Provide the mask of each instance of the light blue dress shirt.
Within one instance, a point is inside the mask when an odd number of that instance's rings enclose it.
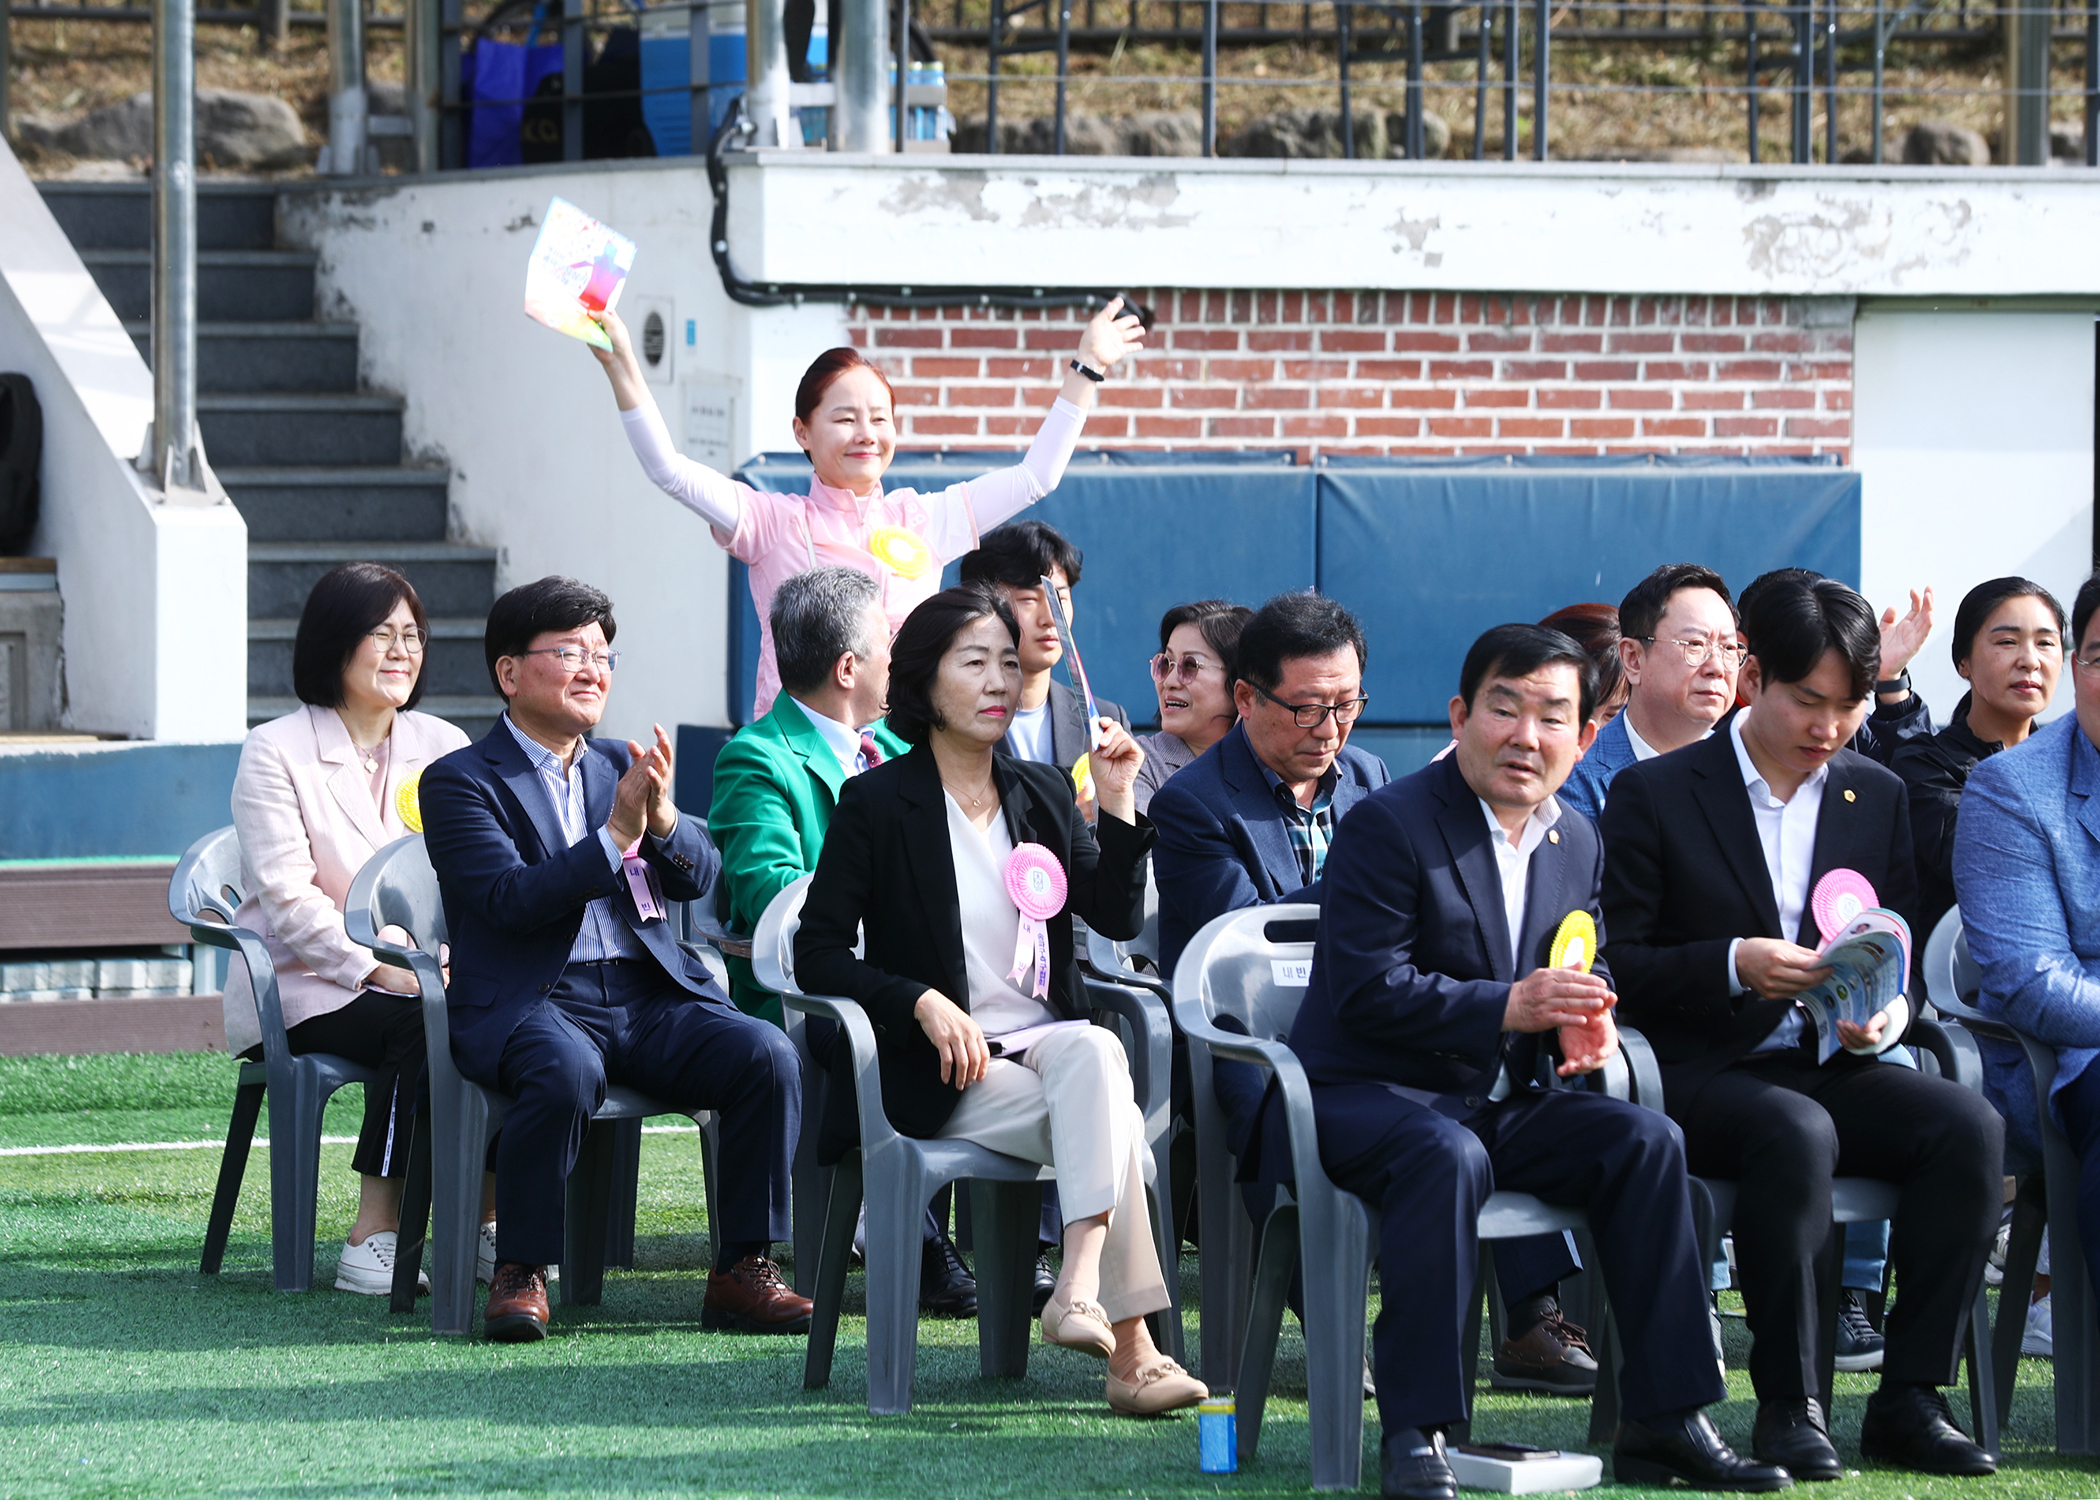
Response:
[[[579,751],[565,771],[558,756],[519,730],[506,713],[502,721],[534,766],[541,787],[571,847],[588,837],[582,769],[585,752]],[[597,962],[615,958],[643,959],[650,955],[629,924],[613,907],[611,898],[601,898],[588,904],[570,958],[571,963]],[[622,852],[602,826],[595,833],[613,871],[621,866]]]

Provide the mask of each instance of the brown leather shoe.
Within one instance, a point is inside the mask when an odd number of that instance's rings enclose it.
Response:
[[[1490,1370],[1490,1383],[1496,1388],[1534,1391],[1550,1395],[1593,1396],[1598,1370],[1587,1344],[1585,1331],[1554,1312],[1519,1339],[1503,1341]]]
[[[496,1266],[484,1312],[484,1336],[490,1340],[506,1342],[536,1341],[545,1338],[550,1317],[545,1267],[503,1261]]]
[[[807,1333],[814,1307],[810,1299],[795,1294],[782,1278],[778,1266],[767,1257],[752,1254],[725,1271],[711,1271],[702,1316],[703,1327],[712,1330],[730,1329],[755,1333]]]

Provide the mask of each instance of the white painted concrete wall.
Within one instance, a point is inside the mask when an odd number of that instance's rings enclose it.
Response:
[[[246,731],[246,526],[217,483],[193,502],[171,503],[133,466],[152,413],[152,374],[12,153],[0,142],[0,367],[28,373],[35,385],[44,420],[41,520],[30,550],[57,558],[64,609],[66,727],[150,739],[209,742],[240,739]]]
[[[1952,664],[1950,644],[1954,611],[1966,590],[1991,577],[2022,574],[2046,585],[2068,608],[2090,569],[2094,469],[2095,311],[1957,310],[1875,303],[1862,306],[1856,325],[1855,462],[1863,477],[1863,587],[1878,606],[1906,598],[1909,587],[1934,586],[1939,626],[1912,671],[1914,681],[1943,723],[1965,689]],[[2069,709],[2072,686],[2067,678],[2059,686],[2052,714]]]
[[[2100,235],[2100,170],[1768,167],[1673,164],[1276,161],[1042,157],[871,157],[774,150],[731,168],[731,247],[741,274],[755,280],[983,285],[989,284],[1817,295],[2040,295],[2100,292],[2100,261],[2086,252]]]
[[[761,450],[790,450],[793,389],[811,358],[845,339],[842,308],[742,309],[724,295],[707,246],[712,203],[703,169],[684,160],[410,179],[288,194],[283,209],[286,238],[318,251],[323,304],[360,323],[363,372],[373,386],[405,395],[408,448],[453,467],[451,498],[456,538],[499,548],[498,589],[560,571],[603,587],[615,602],[623,660],[605,721],[606,731],[641,736],[651,723],[726,724],[727,560],[701,521],[649,484],[626,443],[608,383],[588,348],[528,319],[522,310],[524,267],[550,196],[560,195],[638,241],[636,260],[620,306],[632,327],[646,304],[670,309],[673,366],[668,383],[652,387],[675,439],[683,439],[686,386],[727,384],[733,392],[732,463]]]

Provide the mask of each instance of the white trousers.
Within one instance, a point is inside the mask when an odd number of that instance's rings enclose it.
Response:
[[[1067,1223],[1107,1213],[1107,1238],[1102,1252],[1100,1302],[1112,1323],[1166,1309],[1169,1301],[1151,1229],[1141,1164],[1144,1128],[1122,1046],[1113,1031],[1089,1025],[1053,1032],[1017,1058],[993,1058],[983,1079],[968,1087],[940,1134],[1055,1168],[1062,1214]]]

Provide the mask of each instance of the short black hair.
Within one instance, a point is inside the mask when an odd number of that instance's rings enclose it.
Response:
[[[1461,668],[1460,695],[1470,714],[1479,690],[1489,678],[1522,679],[1550,665],[1565,664],[1575,668],[1579,686],[1579,723],[1587,723],[1596,707],[1596,668],[1587,652],[1570,636],[1549,627],[1526,623],[1509,623],[1496,626],[1483,633],[1469,649]]]
[[[1623,598],[1618,609],[1618,626],[1623,639],[1644,642],[1653,637],[1673,595],[1683,589],[1707,589],[1716,593],[1735,615],[1736,605],[1722,577],[1712,569],[1696,563],[1673,563],[1659,566],[1634,586]]]
[[[1080,580],[1083,556],[1060,532],[1040,520],[1028,519],[997,527],[981,536],[979,546],[959,559],[959,572],[962,583],[984,582],[1019,588],[1033,588],[1054,571],[1062,571],[1068,586],[1076,587]]]
[[[1338,602],[1309,590],[1280,594],[1267,601],[1246,624],[1237,643],[1233,675],[1264,691],[1274,691],[1281,681],[1286,661],[1337,653],[1346,647],[1355,649],[1360,671],[1368,662],[1364,632],[1355,616]]]
[[[806,570],[785,580],[774,593],[769,612],[770,633],[781,687],[792,693],[810,692],[829,682],[836,663],[848,652],[864,657],[880,643],[868,640],[868,607],[879,598],[879,585],[872,575],[852,567],[837,565]]]
[[[1159,635],[1161,651],[1165,651],[1175,630],[1184,625],[1195,625],[1224,668],[1228,685],[1233,678],[1239,639],[1255,612],[1251,609],[1222,599],[1211,599],[1176,605],[1162,616]]]
[[[990,616],[1000,619],[1017,648],[1020,630],[1010,604],[996,586],[980,580],[941,591],[917,606],[905,621],[892,645],[887,722],[891,730],[913,746],[926,743],[933,729],[945,727],[933,702],[933,692],[941,660],[957,634],[976,620]]]
[[[1880,630],[1872,607],[1858,592],[1842,582],[1802,569],[1783,569],[1762,576],[1745,589],[1742,622],[1750,654],[1758,658],[1762,683],[1800,683],[1813,673],[1827,652],[1835,650],[1846,663],[1855,700],[1869,698],[1880,669]]]
[[[2100,573],[2096,573],[2082,584],[2074,600],[2072,615],[2073,632],[2070,653],[2074,654],[2082,646],[2087,626],[2096,612],[2100,612]]]
[[[292,675],[295,694],[305,704],[338,709],[344,704],[343,675],[351,659],[370,633],[384,624],[398,603],[406,603],[428,646],[429,620],[414,587],[399,571],[375,562],[352,562],[334,568],[315,583],[303,607],[293,643]],[[402,707],[413,709],[423,696],[427,655],[420,659],[416,682]]]
[[[596,621],[609,644],[617,635],[611,600],[602,591],[572,578],[551,575],[507,591],[492,605],[485,628],[485,656],[490,679],[499,695],[505,696],[495,667],[502,657],[523,655],[541,633],[575,630]]]
[[[2060,603],[2048,589],[2032,580],[2017,576],[2007,576],[1989,580],[1974,587],[1965,595],[1956,613],[1950,645],[1954,665],[1958,670],[1971,658],[1976,637],[1999,606],[2009,600],[2025,597],[2038,598],[2055,618],[2059,636],[2068,628],[2065,613]]]

